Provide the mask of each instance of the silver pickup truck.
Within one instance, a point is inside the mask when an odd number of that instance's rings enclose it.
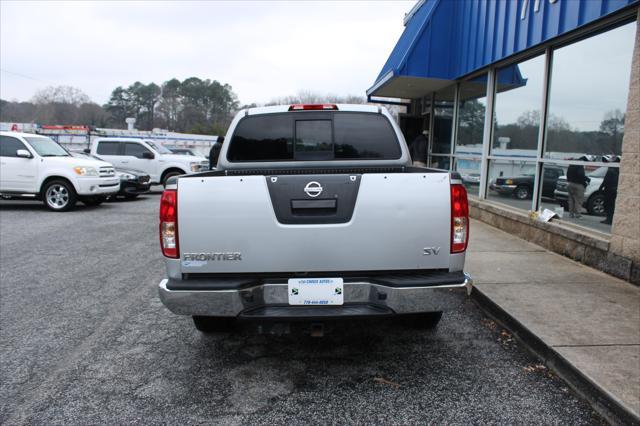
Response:
[[[237,319],[289,321],[299,319],[318,321],[340,317],[371,317],[407,314],[421,318],[425,324],[435,325],[444,311],[465,299],[457,293],[469,293],[473,282],[463,271],[469,232],[467,194],[458,174],[411,166],[411,157],[401,132],[386,109],[374,106],[321,104],[252,108],[238,112],[227,133],[216,170],[173,178],[168,182],[160,204],[160,240],[168,275],[159,285],[160,300],[174,313],[193,316],[196,329],[205,332],[224,328]]]

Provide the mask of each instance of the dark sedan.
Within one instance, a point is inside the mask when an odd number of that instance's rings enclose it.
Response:
[[[501,195],[510,196],[523,200],[532,198],[533,194],[534,178],[534,174],[511,177],[497,177],[490,185],[490,189],[495,191]],[[553,167],[545,167],[543,175],[542,192],[542,197],[554,198],[554,192],[558,178],[565,174],[564,169]]]
[[[149,192],[151,184],[150,183],[150,176],[143,172],[137,170],[116,168],[116,173],[120,178],[120,190],[115,196],[123,196],[127,199],[133,199],[142,194]]]

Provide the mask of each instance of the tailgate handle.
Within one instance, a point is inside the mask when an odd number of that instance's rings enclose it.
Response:
[[[337,200],[333,199],[328,199],[324,200],[291,200],[291,204],[292,212],[301,213],[305,211],[322,209],[323,210],[336,210],[337,206]]]
[[[302,199],[303,200],[291,200],[291,213],[292,217],[320,217],[329,216],[334,217],[337,213],[337,199],[306,200]]]

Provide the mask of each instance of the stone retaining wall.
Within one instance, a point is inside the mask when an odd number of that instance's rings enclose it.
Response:
[[[610,251],[610,242],[604,237],[598,234],[579,230],[561,223],[533,221],[523,212],[489,202],[470,198],[470,216],[474,218],[552,251],[640,286],[640,263],[629,258]]]

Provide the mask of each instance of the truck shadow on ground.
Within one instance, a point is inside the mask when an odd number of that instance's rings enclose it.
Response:
[[[479,420],[483,418],[473,407],[490,407],[485,411],[494,415],[488,418],[516,419],[515,412],[531,413],[530,421],[552,420],[537,409],[541,397],[554,402],[555,408],[566,403],[570,410],[585,409],[584,403],[575,404],[575,398],[560,379],[548,373],[544,367],[529,368],[540,363],[517,346],[515,339],[482,314],[471,302],[467,301],[463,307],[444,316],[438,328],[429,330],[410,327],[402,321],[385,319],[339,321],[328,323],[325,336],[320,338],[308,336],[309,323],[292,323],[288,329],[270,330],[275,334],[261,334],[258,324],[241,324],[234,332],[203,335],[194,330],[190,338],[182,337],[188,349],[181,352],[182,375],[172,375],[172,383],[184,392],[204,392],[211,395],[217,405],[249,422],[285,422],[294,418],[295,407],[303,407],[305,414],[340,413],[339,417],[327,417],[326,421],[353,422],[381,422],[399,423]],[[310,423],[322,423],[320,416]]]

